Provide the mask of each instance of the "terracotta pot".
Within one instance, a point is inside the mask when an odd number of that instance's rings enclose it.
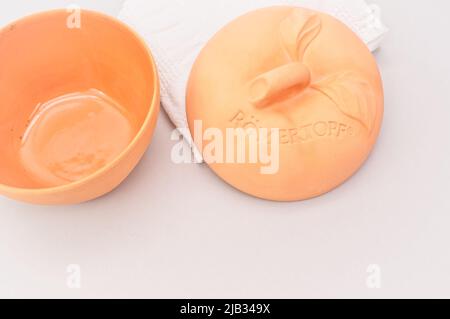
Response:
[[[0,193],[13,199],[38,204],[70,204],[88,201],[108,193],[119,185],[135,167],[149,145],[156,123],[159,111],[159,82],[155,63],[143,40],[127,26],[115,19],[99,13],[84,10],[79,13],[56,10],[30,16],[9,25],[0,30],[0,152]]]
[[[251,12],[232,21],[214,36],[199,54],[190,76],[186,99],[188,123],[198,148],[213,171],[226,182],[243,192],[260,198],[277,201],[293,201],[310,199],[333,190],[354,175],[365,162],[374,147],[382,125],[384,102],[382,80],[375,59],[360,38],[345,25],[331,16],[318,12],[296,7],[281,6],[261,9]]]

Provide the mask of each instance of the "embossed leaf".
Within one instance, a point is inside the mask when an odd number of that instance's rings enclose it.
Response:
[[[376,114],[375,97],[371,86],[359,76],[352,72],[342,72],[344,73],[335,74],[313,85],[312,88],[324,94],[333,101],[336,106],[347,116],[358,121],[367,128],[370,134],[373,129]]]
[[[310,44],[317,36],[320,32],[321,28],[321,21],[319,16],[299,9],[294,9],[292,13],[282,22],[280,28],[282,44],[292,61],[302,61],[305,53]]]

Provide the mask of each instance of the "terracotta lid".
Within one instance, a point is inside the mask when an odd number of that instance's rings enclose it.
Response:
[[[341,184],[355,173],[365,161],[373,148],[380,130],[383,114],[383,92],[381,78],[374,58],[364,43],[345,25],[329,15],[296,7],[271,7],[249,13],[230,23],[213,37],[199,55],[191,73],[187,93],[187,114],[191,132],[211,169],[227,182],[243,192],[265,199],[281,201],[305,200],[325,193]],[[245,131],[245,138],[240,134]]]

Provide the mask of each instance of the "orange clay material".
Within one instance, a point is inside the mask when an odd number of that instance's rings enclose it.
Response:
[[[159,111],[159,84],[155,64],[144,42],[132,31],[120,22],[105,15],[85,10],[81,11],[79,28],[69,24],[70,14],[62,9],[38,14],[20,20],[0,30],[0,153],[0,193],[18,200],[40,204],[67,204],[78,203],[93,199],[111,191],[123,181],[139,161],[150,142]]]
[[[255,127],[279,130],[279,170],[273,174],[261,174],[261,162],[230,163],[226,162],[216,162],[208,163],[215,173],[231,185],[244,192],[260,198],[278,201],[304,200],[321,195],[337,187],[354,174],[367,159],[378,137],[382,122],[384,98],[381,77],[375,60],[363,42],[345,25],[329,15],[297,7],[271,7],[246,14],[232,22],[215,35],[201,52],[191,72],[187,93],[187,112],[190,131],[195,134],[195,121],[201,121],[203,133],[210,128],[219,128],[225,137],[227,129]],[[204,152],[204,142],[196,145]]]

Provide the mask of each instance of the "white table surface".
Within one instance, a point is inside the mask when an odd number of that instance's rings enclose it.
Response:
[[[207,167],[195,165],[174,165],[170,159],[172,127],[165,114],[161,115],[153,143],[141,163],[123,185],[111,194],[93,202],[71,207],[38,207],[15,202],[5,198],[0,198],[0,297],[44,297],[75,298],[82,297],[215,298],[388,297],[450,297],[450,50],[448,35],[450,27],[449,1],[373,0],[382,6],[384,22],[392,29],[377,56],[384,80],[386,97],[386,110],[383,130],[373,155],[360,172],[346,184],[329,194],[310,201],[284,204],[258,200],[238,192],[219,180]],[[68,5],[70,1],[38,1],[16,0],[0,3],[0,23],[4,24],[30,12]],[[79,5],[117,15],[122,1],[79,1]],[[81,289],[70,289],[67,284],[67,267],[73,263],[81,268]],[[367,285],[367,269],[372,264],[379,265],[381,272],[381,289],[370,289]]]

